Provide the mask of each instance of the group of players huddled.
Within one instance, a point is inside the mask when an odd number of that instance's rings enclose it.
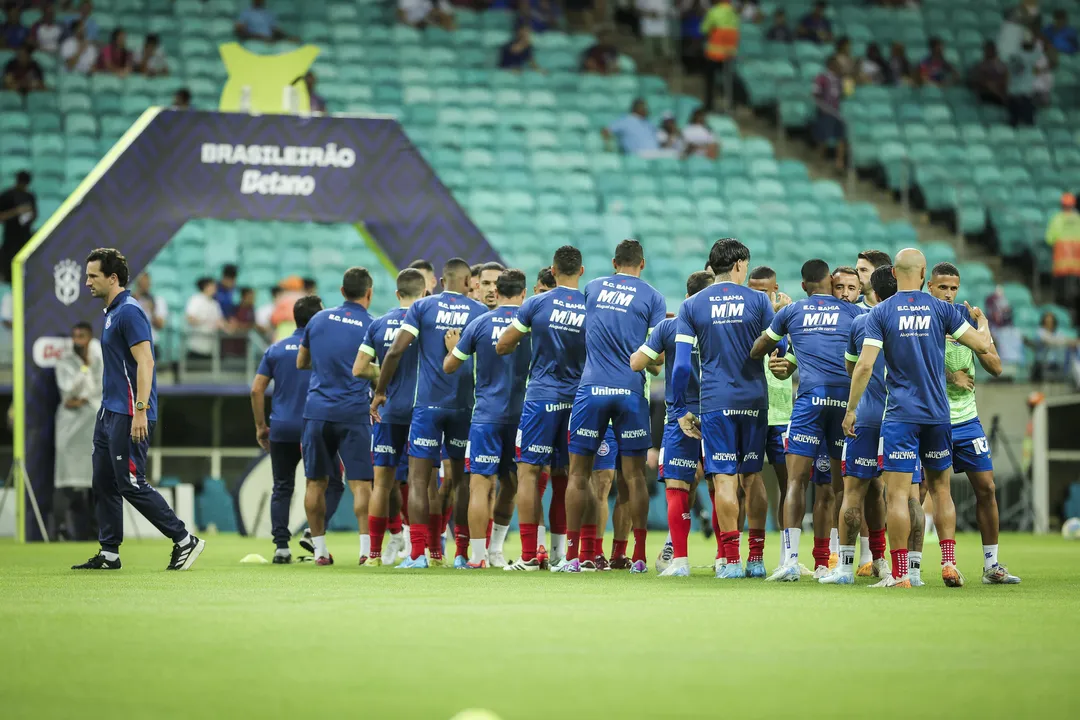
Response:
[[[943,582],[951,587],[964,585],[955,561],[955,510],[949,488],[952,470],[966,473],[976,493],[984,553],[983,583],[1019,584],[998,559],[998,517],[990,449],[975,407],[975,361],[994,376],[1002,369],[982,311],[954,303],[961,281],[956,266],[941,262],[930,273],[919,250],[860,252],[856,266],[831,269],[822,259],[808,260],[801,269],[805,298],[794,301],[778,289],[775,271],[763,265],[751,270],[749,249],[735,238],[714,243],[703,270],[692,274],[677,314],[668,313],[664,296],[640,278],[646,262],[640,242],[626,239],[615,248],[611,272],[584,284],[581,251],[568,245],[555,250],[551,266],[541,270],[530,297],[523,271],[453,259],[443,266],[439,292],[433,265],[419,260],[396,276],[399,307],[375,319],[369,313],[373,279],[364,267],[344,273],[341,305],[325,310],[316,296],[296,301],[296,333],[268,348],[252,387],[258,442],[271,453],[274,481],[271,509],[277,563],[291,563],[289,510],[297,463],[303,462],[307,481],[304,501],[309,529],[302,542],[319,566],[333,564],[324,533],[348,480],[360,525],[360,565],[421,569],[444,564],[444,534],[453,518],[454,568],[575,573],[619,569],[645,574],[649,499],[645,461],[651,445],[648,377],[666,371],[666,419],[657,468],[666,488],[669,534],[655,565],[661,577],[690,575],[687,547],[695,485],[706,478],[713,502],[717,579],[752,577],[784,582],[811,575],[825,584],[853,584],[855,575],[879,577],[874,587],[920,586],[925,501],[940,540]],[[761,470],[768,460],[781,485],[778,517],[784,528],[779,567],[769,576],[763,557],[768,501]],[[809,483],[814,485],[814,571],[799,564],[800,533]],[[522,555],[508,564],[502,548],[516,504]],[[617,488],[611,558],[604,556],[603,536],[613,482]],[[262,399],[272,379],[275,387],[268,423]],[[747,562],[740,560],[742,527],[749,530]],[[545,528],[542,499],[549,483],[553,490]],[[887,531],[892,563],[884,557]]]

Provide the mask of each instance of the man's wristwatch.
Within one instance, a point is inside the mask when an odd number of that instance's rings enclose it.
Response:
[[[147,404],[141,401],[135,402],[135,411],[145,411],[147,408]]]

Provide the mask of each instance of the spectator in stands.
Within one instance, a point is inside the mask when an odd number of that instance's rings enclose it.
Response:
[[[304,295],[308,296],[317,295],[318,293],[317,281],[313,278],[309,277],[302,278],[302,286]]]
[[[1047,227],[1045,238],[1046,242],[1053,250],[1052,273],[1054,278],[1055,298],[1058,303],[1070,308],[1074,308],[1078,295],[1078,285],[1080,285],[1080,215],[1076,208],[1076,196],[1072,193],[1064,193],[1061,198],[1061,209],[1051,219]]]
[[[316,92],[317,79],[312,71],[308,71],[304,79],[310,102],[310,111],[318,113],[327,113],[327,105],[324,97]]]
[[[815,5],[812,11],[803,16],[796,31],[796,38],[820,44],[831,42],[833,38],[831,23],[826,15],[826,3],[820,0]]]
[[[523,25],[528,26],[533,32],[542,33],[558,27],[558,8],[554,0],[521,0],[518,4],[515,19],[515,29]]]
[[[1032,369],[1031,382],[1041,382],[1045,380],[1050,370],[1063,370],[1069,368],[1075,355],[1079,342],[1077,338],[1071,337],[1060,330],[1057,318],[1052,312],[1046,311],[1041,317],[1035,337],[1030,341],[1035,357]]]
[[[151,294],[151,277],[146,271],[136,277],[135,289],[131,295],[140,303],[151,323],[152,340],[154,345],[156,358],[162,355],[160,347],[159,333],[166,325],[168,317],[168,307],[165,298]]]
[[[36,196],[29,190],[32,179],[31,173],[24,170],[16,174],[15,185],[0,194],[0,220],[3,224],[3,242],[0,248],[0,269],[4,282],[11,283],[11,264],[14,257],[30,239],[33,233],[32,225],[37,216]]]
[[[1044,66],[1046,59],[1040,45],[1030,31],[1026,31],[1021,46],[1007,59],[1008,71],[1008,94],[1006,105],[1009,115],[1009,122],[1014,127],[1033,125],[1035,120],[1037,75],[1040,71],[1040,66]]]
[[[983,59],[971,69],[969,82],[973,90],[983,102],[1004,106],[1007,100],[1009,81],[1009,75],[1008,68],[998,55],[996,43],[987,40],[984,44],[983,53]]]
[[[850,37],[842,36],[836,40],[833,56],[836,58],[841,77],[845,84],[851,82],[853,83],[857,73],[857,62],[852,53]]]
[[[196,286],[198,291],[187,302],[185,313],[188,329],[186,343],[188,358],[200,360],[209,359],[213,356],[219,333],[227,327],[221,308],[215,299],[216,285],[213,279],[208,276],[197,279]]]
[[[1041,12],[1039,6],[1039,0],[1021,0],[1020,4],[1013,9],[1007,16],[1008,21],[1025,28],[1036,35],[1040,33],[1043,26]]]
[[[608,127],[600,130],[605,143],[609,145],[613,139],[617,142],[619,150],[627,154],[644,154],[653,153],[659,149],[656,127],[648,119],[649,112],[646,101],[642,98],[636,98],[633,102],[629,113],[616,121]]]
[[[774,12],[772,24],[766,32],[766,39],[770,41],[777,42],[790,43],[794,41],[794,34],[788,25],[786,12],[783,8],[779,8]]]
[[[255,328],[255,315],[256,311],[254,306],[255,298],[254,289],[249,287],[243,287],[239,289],[240,300],[234,310],[234,315],[228,322],[228,330],[234,337],[222,341],[224,355],[231,357],[245,357],[248,346],[248,333]]]
[[[501,49],[499,65],[501,69],[519,72],[528,67],[536,71],[542,71],[534,56],[530,27],[525,24],[519,24],[515,32],[515,37],[506,43]]]
[[[704,74],[705,92],[704,103],[707,110],[713,110],[717,80],[723,80],[725,88],[725,108],[729,99],[727,91],[728,83],[736,83],[734,63],[737,56],[740,36],[740,17],[731,5],[730,0],[714,0],[713,5],[703,19],[700,29],[705,37],[704,54]]]
[[[88,41],[95,44],[98,40],[100,30],[97,22],[92,16],[92,2],[86,1],[80,4],[78,13],[74,15],[68,15],[66,19],[67,30],[69,34],[74,34],[76,27],[81,24],[84,29],[85,35]]]
[[[267,42],[274,42],[282,40],[287,40],[298,42],[298,38],[287,35],[277,24],[274,13],[265,8],[265,0],[252,0],[251,7],[241,12],[237,18],[235,25],[235,35],[242,40],[257,40]]]
[[[3,85],[6,90],[14,91],[24,95],[29,92],[45,90],[43,69],[32,57],[30,46],[25,44],[16,51],[15,57],[8,61],[3,68]]]
[[[81,74],[88,74],[92,73],[96,65],[98,57],[98,50],[87,34],[85,22],[80,21],[75,25],[73,34],[63,41],[60,47],[60,56],[64,63],[65,68],[70,71]]]
[[[591,33],[594,22],[594,11],[596,4],[596,0],[565,0],[565,6],[568,19],[574,28],[581,28]]]
[[[179,88],[174,94],[171,109],[178,110],[187,110],[191,109],[191,104],[192,96],[190,90],[186,88]]]
[[[9,3],[6,8],[6,17],[4,23],[0,24],[0,49],[8,49],[15,50],[26,46],[31,39],[30,30],[22,24],[20,7],[14,3]]]
[[[700,156],[715,160],[719,157],[720,146],[715,136],[707,124],[707,114],[703,106],[694,110],[682,132],[682,137],[686,144],[687,156]]]
[[[52,54],[58,53],[64,29],[57,19],[54,5],[50,3],[44,7],[42,17],[31,27],[30,40],[37,50]]]
[[[455,20],[451,5],[445,0],[397,0],[399,21],[407,25],[418,28],[423,28],[429,25],[437,26],[445,30],[453,30],[455,26]]]
[[[1042,31],[1046,40],[1057,52],[1068,55],[1075,55],[1080,47],[1077,30],[1069,25],[1066,11],[1058,8],[1053,15],[1053,23],[1049,25]]]
[[[584,50],[581,59],[581,71],[586,72],[606,75],[618,73],[618,52],[612,41],[610,31],[604,30],[599,33],[596,43]]]
[[[134,67],[134,55],[126,46],[126,33],[123,28],[117,28],[112,31],[109,42],[102,50],[99,61],[99,69],[105,72],[124,77],[130,74]]]
[[[639,28],[643,43],[651,60],[666,59],[671,56],[671,22],[674,12],[671,0],[635,0],[635,6],[640,15]]]
[[[1007,375],[1012,376],[1016,367],[1023,362],[1023,338],[1019,330],[1014,324],[1012,309],[1001,285],[997,285],[994,291],[985,300],[983,308],[987,318],[1003,365],[1010,369]]]
[[[757,24],[761,22],[764,18],[764,14],[761,10],[758,0],[739,0],[738,5],[738,11],[742,20],[750,23]]]
[[[675,117],[673,113],[667,112],[662,117],[660,127],[657,133],[657,140],[660,148],[668,151],[681,157],[685,154],[686,144],[678,127]]]
[[[238,267],[234,264],[229,264],[223,265],[221,278],[217,283],[214,297],[220,307],[222,314],[225,319],[232,319],[235,313],[236,306],[234,297],[237,283]]]
[[[924,84],[938,86],[944,86],[951,85],[959,76],[954,66],[946,59],[943,41],[937,37],[930,37],[930,54],[920,63],[919,70],[920,81]]]
[[[255,322],[256,328],[262,335],[268,339],[272,337],[273,331],[273,327],[272,318],[276,304],[282,291],[280,286],[276,285],[270,288],[270,301],[257,308],[255,314]]]
[[[143,46],[135,60],[134,67],[136,72],[151,77],[167,76],[170,72],[165,51],[160,42],[158,34],[148,34],[145,39]]]
[[[61,402],[55,414],[55,461],[54,486],[56,490],[53,515],[54,537],[83,541],[92,539],[93,516],[92,467],[87,461],[85,449],[92,446],[97,413],[100,408],[104,365],[100,342],[94,338],[92,326],[84,321],[76,324],[71,331],[71,346],[56,360],[55,375]]]
[[[814,131],[815,139],[821,146],[826,155],[831,147],[835,148],[836,170],[841,173],[845,170],[845,127],[840,112],[840,103],[843,96],[843,84],[837,59],[834,55],[827,60],[825,69],[818,75],[815,81],[813,93],[817,107]]]
[[[871,42],[867,46],[865,55],[859,65],[859,81],[864,84],[880,85],[884,84],[889,80],[890,70],[888,61],[883,55],[877,42]]]
[[[887,80],[890,85],[909,85],[913,83],[915,79],[911,64],[907,56],[906,48],[901,42],[894,42],[891,46],[888,67]]]

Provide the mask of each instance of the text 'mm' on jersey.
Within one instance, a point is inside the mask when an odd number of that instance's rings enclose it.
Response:
[[[413,341],[402,355],[396,372],[387,387],[387,402],[379,412],[384,423],[409,425],[416,393],[419,344]],[[381,365],[395,338],[407,313],[407,309],[399,307],[393,309],[371,322],[363,344],[360,349]]]
[[[312,371],[304,414],[305,419],[339,422],[366,422],[370,405],[370,382],[353,376],[352,370],[357,350],[363,342],[372,319],[366,308],[357,303],[346,301],[340,306],[319,311],[306,325],[301,343],[310,353]]]
[[[526,396],[529,402],[538,401],[562,403],[573,402],[585,363],[585,331],[586,309],[584,294],[577,289],[560,286],[552,290],[526,299],[515,315],[512,325],[521,332],[531,334],[531,365]]]
[[[971,328],[955,305],[937,299],[924,291],[899,291],[892,297],[874,307],[869,314],[863,344],[881,347],[886,361],[886,385],[888,393],[885,416],[890,421],[923,424],[946,424],[951,421],[945,383],[945,339],[948,334],[957,339]]]
[[[777,342],[789,335],[794,354],[798,359],[800,378],[798,391],[800,395],[814,388],[826,386],[849,387],[850,383],[845,364],[845,355],[852,321],[866,311],[854,304],[836,299],[831,295],[817,294],[794,301],[777,312],[766,333]]]
[[[447,352],[445,344],[445,333],[452,329],[463,330],[473,319],[488,311],[484,305],[458,293],[445,291],[440,294],[420,299],[409,308],[401,325],[401,329],[412,334],[419,345],[417,385],[415,403],[416,407],[427,407],[462,410],[472,407],[474,386],[471,362],[452,375],[447,375],[443,370],[443,360]]]
[[[621,389],[644,395],[645,373],[631,371],[629,358],[646,340],[650,330],[656,327],[666,316],[666,298],[642,279],[627,274],[616,274],[593,280],[587,284],[584,293],[586,300],[586,358],[580,386],[601,386]]]
[[[522,412],[531,356],[530,338],[526,336],[512,354],[504,356],[497,355],[496,347],[500,335],[512,322],[519,307],[504,305],[482,315],[470,323],[462,334],[457,345],[452,352],[461,362],[473,357],[475,376],[475,401],[472,417],[472,423],[501,424],[511,424],[516,428]]]
[[[763,361],[750,359],[750,351],[757,339],[773,321],[774,311],[767,294],[732,282],[720,281],[708,287],[682,303],[678,317],[676,341],[693,344],[697,340],[701,370],[700,403],[702,413],[728,409],[766,409],[769,403]]]

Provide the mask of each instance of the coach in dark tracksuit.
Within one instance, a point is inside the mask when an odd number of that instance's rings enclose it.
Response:
[[[106,302],[104,329],[100,341],[104,362],[102,405],[96,421],[93,440],[92,471],[101,551],[86,562],[71,569],[100,570],[120,569],[119,547],[123,539],[123,503],[125,499],[174,544],[167,570],[188,570],[203,550],[206,543],[190,533],[159,493],[147,483],[145,475],[150,436],[156,423],[157,397],[151,324],[141,305],[126,289],[130,273],[125,257],[113,248],[100,248],[89,254],[86,265],[87,284],[93,296]]]
[[[252,384],[251,401],[259,445],[270,454],[273,479],[270,512],[273,538],[276,548],[273,560],[275,564],[291,563],[289,519],[297,466],[302,461],[301,444],[304,409],[312,370],[297,370],[296,357],[307,323],[323,306],[318,296],[306,296],[296,301],[293,311],[296,329],[293,334],[273,344],[266,350]],[[336,511],[345,489],[340,474],[333,474],[326,490],[327,520]],[[274,383],[273,402],[268,426],[265,411],[265,393],[272,379]]]

